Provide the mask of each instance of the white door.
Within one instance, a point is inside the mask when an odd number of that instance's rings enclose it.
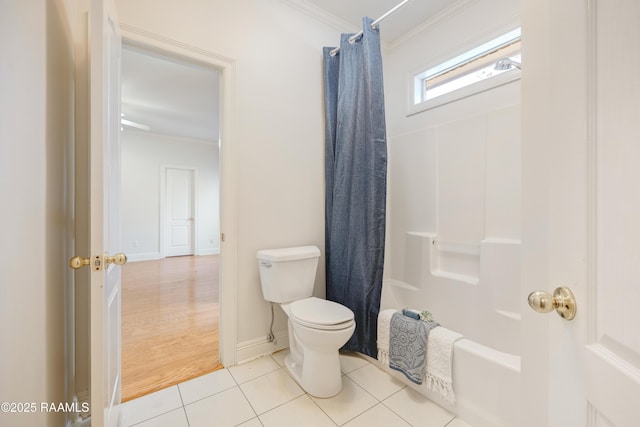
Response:
[[[116,426],[118,422],[120,398],[120,334],[121,268],[115,261],[122,263],[125,259],[108,259],[121,250],[119,218],[120,178],[120,137],[120,62],[121,40],[113,0],[92,0],[89,13],[90,101],[90,238],[91,258],[90,311],[91,394],[90,398],[92,427]]]
[[[523,7],[523,247],[523,283],[522,426],[613,427],[637,427],[640,422],[640,239],[640,2],[632,0],[523,0]],[[541,314],[530,309],[524,301],[529,292],[539,288],[549,292],[562,285],[571,288],[578,300],[575,320],[567,321],[553,313]]]
[[[186,169],[166,168],[166,195],[165,199],[166,211],[166,223],[165,256],[169,257],[173,256],[194,255],[194,171]]]

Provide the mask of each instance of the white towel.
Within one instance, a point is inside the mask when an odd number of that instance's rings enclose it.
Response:
[[[377,336],[378,359],[383,365],[388,366],[389,362],[390,329],[391,318],[397,310],[393,309],[387,309],[380,312],[378,316],[377,327],[378,327]]]
[[[453,389],[452,367],[453,359],[453,347],[455,342],[464,337],[460,334],[440,326],[432,329],[429,336],[426,359],[426,384],[428,389],[437,392],[444,399],[452,405],[455,403],[455,395]]]

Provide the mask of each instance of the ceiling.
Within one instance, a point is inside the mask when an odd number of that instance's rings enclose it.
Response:
[[[215,69],[164,56],[129,46],[124,46],[122,60],[122,106],[123,120],[133,122],[134,126],[123,124],[123,129],[130,130],[140,129],[141,124],[145,131],[166,135],[198,139],[217,143],[219,136],[219,74]],[[380,23],[382,42],[391,43],[448,7],[463,0],[413,0]],[[399,4],[402,0],[285,0],[289,3],[305,2],[319,8],[358,29],[362,24],[362,16],[369,16],[376,19]]]
[[[138,129],[133,125],[126,125],[127,121],[150,128],[144,130],[159,134],[198,139],[217,143],[219,136],[219,73],[215,69],[160,55],[124,45],[122,55],[121,96],[121,111],[123,115],[123,128],[127,130]]]
[[[407,3],[383,21],[380,25],[380,33],[382,41],[390,44],[440,12],[458,2],[460,0],[415,0]],[[357,28],[362,27],[362,16],[368,16],[375,20],[402,2],[402,0],[305,0],[324,10]]]

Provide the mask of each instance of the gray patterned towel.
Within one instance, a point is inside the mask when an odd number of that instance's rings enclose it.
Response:
[[[389,361],[390,368],[397,370],[403,373],[408,379],[417,384],[422,384],[425,377],[425,367],[427,351],[427,345],[429,332],[439,324],[435,322],[428,323],[424,321],[414,319],[403,315],[402,312],[397,312],[392,315],[390,328]]]

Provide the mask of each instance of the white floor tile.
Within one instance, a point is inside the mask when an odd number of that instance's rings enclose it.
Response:
[[[130,401],[123,404],[121,410],[121,425],[126,426],[130,426],[182,407],[182,401],[177,386],[173,386]]]
[[[135,425],[135,427],[190,427],[183,407],[175,410]]]
[[[361,357],[349,352],[340,355],[343,386],[341,393],[334,397],[326,399],[311,397],[302,390],[281,366],[288,351],[284,350],[269,357],[262,357],[246,364],[218,371],[123,404],[120,425],[124,427],[224,427],[228,426],[257,427],[333,427],[337,426],[354,427],[472,427],[436,404]]]
[[[238,387],[227,390],[185,406],[185,408],[190,427],[228,427],[235,426],[256,417],[255,413],[247,401]]]
[[[335,427],[336,425],[311,399],[308,395],[303,395],[294,400],[265,413],[259,416],[264,427],[299,427],[303,425],[306,427]]]
[[[264,356],[244,364],[231,367],[229,371],[238,384],[254,379],[260,376],[278,369],[281,367],[269,356]]]
[[[189,404],[201,399],[231,388],[237,385],[235,381],[227,369],[222,369],[180,384],[178,386],[184,405]]]
[[[352,371],[367,365],[369,364],[369,362],[355,353],[351,352],[340,352],[340,357],[341,371],[346,374]]]
[[[411,427],[411,425],[409,424],[388,408],[380,403],[344,425],[344,427]]]
[[[342,376],[343,387],[341,392],[335,397],[324,399],[312,397],[316,403],[336,424],[341,425],[354,418],[377,404],[377,400],[346,376]]]
[[[370,364],[350,372],[348,375],[351,379],[379,400],[381,401],[385,399],[406,386],[406,385],[380,369],[374,365]]]
[[[257,414],[261,414],[276,407],[292,400],[305,393],[285,371],[283,367],[276,371],[274,371],[242,384],[240,386],[247,399]]]
[[[257,417],[238,425],[238,427],[263,427],[263,425]]]
[[[421,394],[408,387],[406,387],[382,402],[393,411],[413,426],[428,427],[443,427],[455,417],[455,416],[425,397]]]
[[[445,426],[448,427],[472,427],[471,425],[465,422],[460,419],[456,418],[450,423]]]
[[[284,349],[270,355],[281,367],[285,367],[285,361],[284,363],[285,358],[289,353],[289,349]]]

